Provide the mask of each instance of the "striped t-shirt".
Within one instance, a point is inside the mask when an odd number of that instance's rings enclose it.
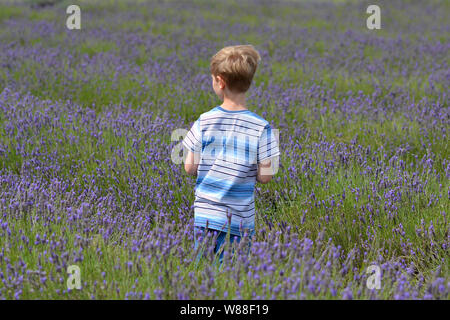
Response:
[[[278,144],[273,130],[267,121],[249,110],[230,111],[218,106],[207,112],[202,114],[189,131],[183,141],[183,145],[193,152],[201,154],[198,169],[195,190],[194,213],[194,225],[227,232],[229,228],[231,234],[242,235],[244,229],[248,229],[251,234],[254,230],[255,214],[254,187],[256,182],[257,170],[257,164],[266,159],[279,156]],[[227,224],[231,216],[231,225]]]

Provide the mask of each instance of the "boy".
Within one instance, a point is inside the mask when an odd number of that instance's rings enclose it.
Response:
[[[215,254],[220,250],[229,231],[232,239],[239,242],[246,228],[250,236],[254,233],[255,210],[254,189],[256,181],[264,184],[269,182],[275,172],[278,162],[279,150],[273,131],[268,122],[246,108],[245,95],[250,86],[261,57],[252,45],[238,45],[223,48],[212,57],[210,64],[213,89],[223,103],[200,116],[183,140],[183,144],[188,150],[185,162],[185,169],[188,174],[197,175],[195,191],[194,212],[195,246],[198,246],[197,237],[207,231],[216,231],[217,235]],[[222,261],[223,251],[218,260]]]

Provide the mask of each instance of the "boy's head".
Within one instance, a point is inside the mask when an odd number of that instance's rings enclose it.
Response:
[[[241,93],[246,92],[249,88],[261,57],[252,45],[237,45],[225,47],[218,52],[211,58],[210,69],[213,80],[213,86],[216,93],[220,96],[224,92],[219,92],[227,87],[229,91],[236,93]]]

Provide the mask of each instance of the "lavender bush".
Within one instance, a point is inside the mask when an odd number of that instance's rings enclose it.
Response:
[[[405,3],[400,1],[381,2],[382,30],[366,30],[366,2],[250,1],[237,4],[203,1],[141,4],[137,1],[78,1],[82,11],[82,30],[67,30],[65,24],[67,1],[50,1],[44,6],[28,1],[11,1],[0,6],[0,299],[448,299],[450,290],[449,259],[450,160],[448,131],[450,123],[448,96],[450,79],[448,5],[443,1]],[[211,237],[204,238],[207,255],[196,267],[193,233],[193,179],[171,160],[171,149],[179,142],[170,140],[172,130],[189,127],[199,114],[220,103],[210,87],[209,57],[224,45],[253,43],[263,58],[249,93],[248,107],[271,121],[280,130],[281,168],[271,183],[257,188],[257,229],[248,255],[245,239],[233,249],[227,246],[222,267],[215,265]],[[69,290],[67,286],[67,266],[80,266],[82,288]],[[373,264],[381,268],[381,289],[369,289],[367,268]]]

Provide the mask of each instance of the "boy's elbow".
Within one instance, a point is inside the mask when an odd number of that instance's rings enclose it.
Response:
[[[259,176],[257,180],[259,180],[257,181],[263,184],[266,184],[271,181],[272,177],[272,175],[262,175],[260,176]]]
[[[257,181],[263,184],[267,183],[272,179],[273,173],[272,167],[272,163],[271,159],[266,159],[259,163],[257,173]]]
[[[187,174],[191,175],[195,175],[197,170],[196,166],[195,166],[191,164],[185,163],[184,167]]]

